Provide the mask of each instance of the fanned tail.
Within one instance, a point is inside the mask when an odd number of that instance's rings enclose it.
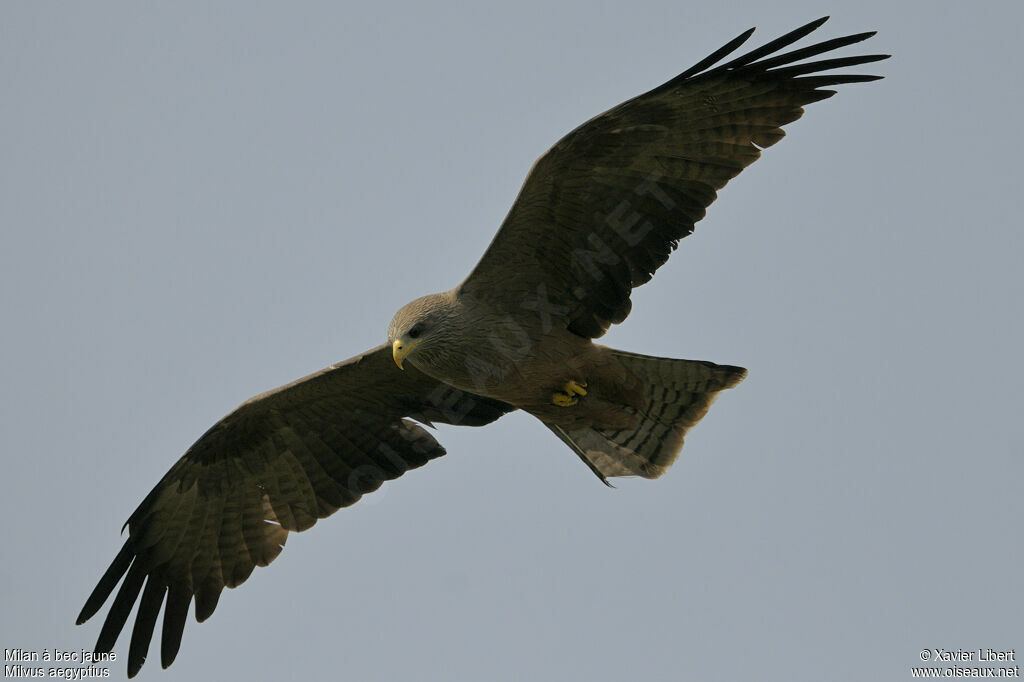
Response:
[[[581,458],[606,484],[609,477],[623,476],[660,477],[678,457],[686,432],[705,415],[718,393],[739,383],[748,373],[743,368],[700,361],[661,358],[628,353],[614,349],[613,354],[644,385],[642,403],[629,408],[642,416],[639,425],[633,429],[607,430],[591,427],[568,429],[551,424],[545,424],[575,451]]]

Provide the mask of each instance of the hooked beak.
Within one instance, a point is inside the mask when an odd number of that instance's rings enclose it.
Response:
[[[401,339],[396,339],[393,343],[392,347],[393,351],[393,358],[396,364],[399,368],[404,370],[403,363],[405,359],[419,343],[419,339],[406,345]]]

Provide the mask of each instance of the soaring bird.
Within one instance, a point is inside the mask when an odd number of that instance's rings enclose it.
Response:
[[[801,117],[805,105],[833,96],[829,86],[876,80],[879,76],[836,73],[832,70],[886,59],[878,54],[803,61],[870,38],[870,31],[779,53],[821,26],[827,18],[814,21],[741,56],[723,61],[752,35],[752,28],[668,82],[594,117],[566,135],[537,160],[494,239],[468,277],[452,290],[419,298],[400,309],[389,324],[387,344],[249,400],[209,429],[170,469],[127,520],[128,538],[84,605],[77,623],[91,619],[122,581],[98,636],[96,652],[111,651],[137,600],[139,604],[128,652],[128,676],[142,668],[163,605],[161,658],[164,668],[176,659],[191,601],[198,622],[212,615],[223,589],[244,583],[256,566],[266,566],[281,552],[289,532],[302,531],[387,481],[446,453],[422,425],[440,423],[481,427],[518,408],[536,416],[577,454],[602,481],[618,476],[660,477],[677,457],[687,431],[704,416],[717,393],[740,382],[747,370],[708,362],[651,357],[602,346],[593,341],[629,315],[631,289],[648,282],[681,240],[689,235],[723,186],[785,135],[781,127]]]

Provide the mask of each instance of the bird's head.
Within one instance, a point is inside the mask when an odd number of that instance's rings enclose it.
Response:
[[[432,294],[414,300],[404,306],[396,313],[388,327],[388,338],[392,345],[394,361],[403,370],[403,362],[415,352],[420,353],[429,352],[443,335],[441,331],[451,306],[448,294]]]

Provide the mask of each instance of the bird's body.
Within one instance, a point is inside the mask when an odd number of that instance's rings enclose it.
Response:
[[[562,325],[545,324],[542,317],[517,317],[482,300],[462,295],[456,289],[415,300],[398,312],[389,330],[389,338],[398,338],[428,312],[435,317],[430,328],[437,334],[418,344],[407,360],[425,374],[468,393],[496,399],[533,414],[545,422],[568,428],[598,424],[608,428],[628,428],[638,421],[638,414],[624,412],[619,408],[639,402],[640,384],[607,348],[570,332]],[[553,403],[551,397],[571,381],[588,384],[587,400],[578,402],[579,409],[568,410]]]
[[[824,23],[822,18],[725,63],[720,63],[751,35],[753,28],[662,85],[594,117],[561,139],[535,163],[503,224],[472,273],[452,291],[421,297],[399,310],[388,329],[388,343],[248,401],[213,426],[177,461],[128,519],[129,536],[81,610],[79,624],[96,613],[119,585],[96,644],[96,652],[111,651],[137,600],[139,605],[129,647],[128,672],[132,677],[143,664],[162,608],[161,661],[166,668],[177,654],[190,604],[200,622],[212,614],[225,587],[235,587],[279,554],[290,532],[299,532],[389,481],[446,453],[422,424],[485,425],[518,408],[537,417],[603,481],[612,476],[660,477],[677,457],[687,430],[701,419],[718,393],[739,383],[746,370],[709,362],[651,357],[609,348],[593,342],[630,313],[632,289],[647,282],[703,216],[721,188],[785,135],[781,127],[801,117],[804,106],[835,94],[826,86],[875,80],[876,76],[830,73],[832,69],[885,59],[883,54],[801,61],[867,39],[872,33],[856,34],[777,54]]]

